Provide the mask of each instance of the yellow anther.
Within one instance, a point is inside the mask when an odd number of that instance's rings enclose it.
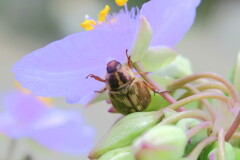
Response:
[[[43,97],[39,96],[36,96],[37,99],[47,106],[53,106],[53,104],[54,104],[52,99],[50,98]],[[32,92],[31,91],[27,89],[22,87],[22,86],[18,81],[14,81],[15,86],[21,91],[26,94],[32,94]]]
[[[37,99],[47,106],[53,106],[54,102],[53,103],[53,99],[45,97],[37,96],[36,97]]]
[[[93,29],[95,28],[93,27],[97,25],[97,24],[94,20],[88,19],[86,19],[83,23],[82,21],[81,28],[82,26],[85,30],[89,31]]]
[[[110,8],[107,4],[104,9],[99,12],[98,17],[98,22],[104,22],[108,13],[109,13],[110,9]]]
[[[119,6],[123,6],[129,1],[127,0],[115,0],[115,3]]]
[[[14,83],[14,84],[16,87],[16,88],[20,90],[26,94],[31,94],[31,91],[27,89],[22,87],[22,86],[19,82],[15,80]]]

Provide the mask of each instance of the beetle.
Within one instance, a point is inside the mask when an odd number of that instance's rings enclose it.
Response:
[[[135,112],[137,112],[145,110],[151,101],[151,95],[149,91],[149,89],[153,91],[154,93],[158,93],[160,94],[165,92],[167,91],[160,91],[151,86],[151,85],[139,77],[134,76],[141,73],[136,73],[135,75],[132,69],[133,69],[132,63],[131,59],[126,50],[126,54],[128,62],[128,65],[123,65],[119,62],[115,60],[108,62],[106,70],[107,70],[107,75],[106,73],[105,79],[103,79],[93,74],[89,74],[86,78],[90,77],[101,82],[105,82],[105,86],[102,90],[94,92],[102,93],[107,90],[108,90],[108,94],[111,102],[115,110],[125,115]]]

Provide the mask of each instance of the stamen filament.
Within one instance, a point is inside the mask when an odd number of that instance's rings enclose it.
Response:
[[[196,126],[190,129],[187,133],[187,135],[188,139],[189,139],[204,129],[212,128],[213,127],[213,123],[209,121],[204,121],[206,122],[203,122]]]
[[[200,154],[205,147],[213,142],[217,140],[217,137],[211,136],[212,137],[208,137],[199,143],[192,151],[187,157],[189,159],[193,160],[197,160]]]
[[[234,133],[238,128],[240,124],[240,111],[239,111],[234,121],[231,126],[228,130],[225,136],[225,141],[229,141],[232,136]],[[240,107],[239,105],[238,107]]]
[[[221,160],[226,160],[225,150],[224,143],[225,142],[224,139],[224,130],[221,128],[218,133],[218,152],[217,156],[218,154],[218,159]]]
[[[174,110],[175,110],[186,104],[190,103],[191,102],[203,99],[211,98],[218,99],[226,103],[229,103],[229,101],[228,97],[225,96],[220,94],[214,93],[199,93],[194,95],[193,95],[186,98],[180,100],[175,103],[168,106],[168,108],[170,108]]]
[[[203,99],[201,100],[204,105],[210,114],[213,121],[214,119],[215,121],[216,115],[214,111],[212,106],[207,99]],[[186,88],[187,88],[193,92],[195,94],[202,93],[200,91],[191,85],[190,84],[186,84],[185,87]]]
[[[187,118],[195,118],[205,121],[210,121],[210,117],[204,112],[201,110],[193,110],[189,111],[186,111],[180,112],[165,119],[161,121],[158,125],[162,125],[171,124],[176,122],[180,120],[180,119]]]
[[[235,103],[237,103],[239,102],[239,98],[238,94],[236,90],[231,83],[224,78],[217,74],[209,72],[205,72],[203,73],[198,73],[187,76],[176,80],[169,86],[169,88],[171,91],[176,89],[179,88],[187,83],[194,81],[201,78],[210,78],[218,81],[222,83],[227,87],[230,92],[230,94],[232,97]]]

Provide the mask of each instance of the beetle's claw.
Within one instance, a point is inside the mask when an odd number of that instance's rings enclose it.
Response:
[[[90,75],[86,76],[86,79],[90,77],[93,77],[93,74],[88,74]]]

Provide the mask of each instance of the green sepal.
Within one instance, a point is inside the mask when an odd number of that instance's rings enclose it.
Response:
[[[125,147],[131,145],[134,139],[141,135],[143,132],[152,127],[156,125],[160,120],[162,116],[163,115],[158,112],[138,112],[127,115],[123,118],[114,125],[109,132],[92,151],[89,156],[89,158],[93,159],[97,159],[98,158],[105,153],[114,149]]]
[[[117,149],[107,152],[100,157],[99,160],[135,160],[134,155],[133,155],[131,147],[124,147],[126,148],[121,148]]]
[[[157,71],[158,70],[162,67],[165,66],[170,63],[177,57],[177,53],[173,50],[170,48],[163,46],[154,46],[156,47],[152,47],[148,48],[148,49],[144,55],[141,61],[146,71],[151,72]]]
[[[146,52],[151,42],[152,38],[152,30],[150,25],[147,20],[144,16],[141,16],[140,19],[140,27],[139,27],[134,46],[131,52],[131,58],[132,62],[140,61]]]
[[[192,70],[190,61],[185,57],[181,55],[177,55],[177,56],[172,62],[165,66],[161,68],[156,72],[160,75],[167,75],[169,77],[176,78],[174,79],[180,78],[182,77],[193,73]]]

